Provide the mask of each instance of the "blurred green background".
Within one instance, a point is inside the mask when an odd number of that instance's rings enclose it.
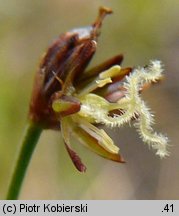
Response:
[[[114,14],[106,19],[103,26],[97,52],[91,64],[94,65],[118,53],[123,53],[125,57],[123,65],[128,66],[147,65],[151,59],[161,59],[165,66],[165,79],[161,85],[157,85],[144,92],[143,96],[155,114],[156,122],[155,126],[156,130],[168,135],[170,139],[170,157],[160,160],[139,138],[134,128],[127,126],[109,132],[119,146],[127,164],[119,164],[100,158],[77,143],[76,148],[88,168],[86,174],[79,173],[73,166],[65,150],[61,139],[60,132],[46,131],[42,134],[27,173],[22,190],[20,199],[179,199],[179,146],[178,142],[179,134],[178,126],[179,120],[179,46],[179,0],[110,0],[40,0],[36,1],[26,0],[16,0],[10,1],[0,0],[0,199],[4,199],[16,156],[20,146],[20,142],[26,122],[29,102],[35,72],[41,56],[50,43],[61,33],[73,28],[91,24],[95,19],[99,6],[103,5],[110,7],[114,10]]]

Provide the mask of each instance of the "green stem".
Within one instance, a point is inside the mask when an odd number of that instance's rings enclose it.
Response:
[[[34,123],[30,122],[27,127],[24,138],[23,137],[22,145],[14,170],[14,171],[10,184],[7,196],[7,200],[14,200],[18,199],[18,198],[25,174],[32,155],[37,143],[43,128],[38,125]]]

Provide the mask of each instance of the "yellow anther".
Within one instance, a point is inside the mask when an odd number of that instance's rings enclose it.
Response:
[[[117,76],[121,74],[120,73],[121,67],[118,65],[116,65],[110,68],[111,69],[106,70],[101,73],[100,72],[99,78],[101,79],[110,78],[108,77],[112,78]]]

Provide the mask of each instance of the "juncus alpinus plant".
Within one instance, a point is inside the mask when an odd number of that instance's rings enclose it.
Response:
[[[97,42],[104,17],[112,12],[110,8],[101,7],[96,20],[92,25],[82,28],[77,28],[60,35],[47,50],[42,59],[36,74],[30,105],[28,120],[28,126],[23,141],[8,192],[7,199],[17,199],[31,157],[42,131],[46,129],[58,130],[62,135],[66,149],[75,167],[81,172],[86,172],[86,167],[78,155],[73,149],[71,145],[71,139],[75,138],[76,142],[81,143],[99,155],[105,158],[122,163],[125,162],[118,147],[104,130],[99,128],[98,125],[104,125],[111,128],[119,127],[127,123],[133,124],[142,139],[150,148],[154,149],[157,155],[162,158],[168,155],[167,145],[168,141],[167,137],[162,134],[155,132],[152,127],[154,122],[154,118],[145,102],[141,98],[142,91],[153,83],[157,83],[163,77],[163,66],[161,62],[157,60],[150,61],[148,66],[132,68],[133,67],[122,68],[121,63],[123,59],[123,55],[118,55],[89,70],[86,69],[97,49]]]

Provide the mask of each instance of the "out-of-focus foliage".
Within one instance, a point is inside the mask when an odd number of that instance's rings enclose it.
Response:
[[[114,0],[110,1],[102,0],[67,0],[41,0],[37,1],[23,0],[8,1],[0,0],[0,198],[4,199],[13,164],[19,148],[20,141],[25,125],[33,78],[41,56],[50,42],[61,33],[73,28],[90,24],[95,19],[99,5],[104,5],[110,7],[114,10],[114,14],[105,20],[98,46],[97,54],[92,62],[92,66],[118,53],[123,53],[125,57],[124,66],[130,66],[145,65],[151,59],[161,59],[165,65],[165,78],[161,85],[154,86],[143,94],[149,105],[156,114],[156,128],[169,135],[171,146],[171,157],[161,160],[141,142],[132,128],[126,127],[109,132],[119,146],[128,163],[124,165],[108,161],[95,155],[76,143],[74,145],[88,167],[86,175],[78,173],[72,164],[61,142],[60,132],[45,131],[42,136],[32,159],[22,190],[21,199],[178,199],[179,183],[179,174],[177,166],[179,162],[178,128],[179,116],[179,90],[178,86],[179,72],[179,21],[179,0],[160,0],[156,1],[128,0]]]

